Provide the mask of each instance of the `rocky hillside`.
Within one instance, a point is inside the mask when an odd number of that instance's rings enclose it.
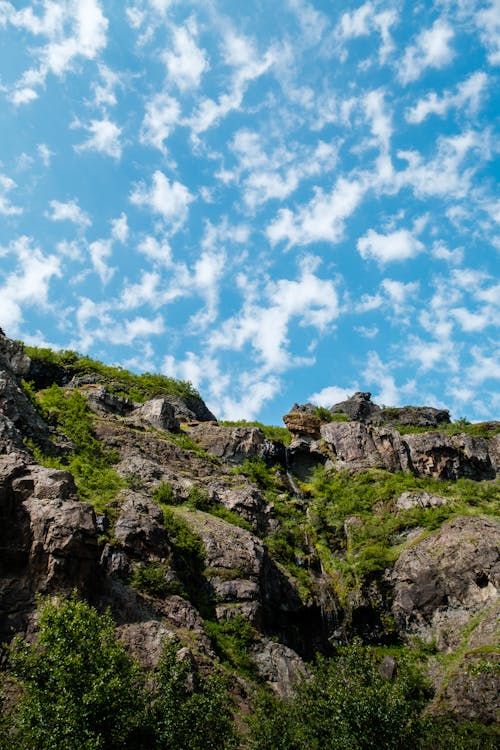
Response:
[[[34,639],[37,628],[37,596],[79,594],[101,611],[110,607],[121,640],[146,669],[155,669],[166,640],[172,641],[205,671],[218,670],[232,675],[235,712],[248,710],[254,685],[267,684],[278,696],[287,697],[317,651],[331,657],[338,647],[359,637],[395,662],[410,650],[434,684],[430,713],[494,725],[499,709],[498,589],[500,584],[499,519],[500,423],[451,423],[448,412],[427,407],[380,408],[363,392],[329,409],[295,405],[284,418],[286,429],[218,422],[191,385],[154,375],[136,376],[77,355],[25,348],[0,334],[0,641],[9,641],[17,632]]]

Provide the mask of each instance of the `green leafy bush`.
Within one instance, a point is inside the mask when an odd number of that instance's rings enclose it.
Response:
[[[23,689],[12,717],[12,747],[24,750],[69,750],[119,750],[138,747],[137,742],[144,719],[145,699],[143,682],[140,672],[115,637],[113,621],[108,613],[100,615],[90,606],[73,596],[67,600],[55,603],[47,602],[41,607],[39,636],[36,643],[30,644],[18,638],[14,641],[10,656],[11,670]]]
[[[248,620],[240,615],[237,615],[224,622],[211,621],[205,620],[204,625],[205,631],[211,640],[215,651],[226,665],[245,676],[255,679],[256,675],[256,669],[249,656],[249,649],[256,640],[257,632]]]
[[[167,481],[161,481],[154,490],[152,496],[153,501],[159,504],[172,505],[178,504],[178,501],[173,489],[172,485]]]
[[[182,588],[178,582],[174,580],[168,580],[169,566],[159,562],[139,563],[135,568],[130,581],[130,585],[142,592],[158,598],[163,598],[169,595],[176,594],[182,594]]]

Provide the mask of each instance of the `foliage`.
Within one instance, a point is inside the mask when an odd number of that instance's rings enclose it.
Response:
[[[34,447],[35,459],[41,464],[69,470],[73,474],[80,499],[92,503],[97,512],[105,512],[107,504],[116,497],[117,493],[125,486],[125,482],[111,466],[114,457],[111,452],[105,451],[95,436],[91,413],[85,398],[77,391],[66,392],[55,384],[39,393],[39,406],[48,422],[61,428],[73,443],[75,451],[61,459],[43,455],[39,448]]]
[[[139,563],[134,569],[130,582],[130,585],[142,592],[158,598],[163,598],[172,594],[181,594],[182,590],[180,584],[175,580],[169,580],[168,574],[170,570],[169,566],[163,563],[157,562]]]
[[[341,412],[333,412],[329,409],[325,407],[320,406],[316,406],[314,410],[314,414],[320,421],[328,423],[333,422],[344,422],[349,421],[349,416]]]
[[[319,659],[311,679],[300,684],[294,697],[284,705],[267,697],[259,703],[254,718],[251,722],[251,750],[282,750],[344,750],[404,750],[417,744],[422,736],[424,727],[421,715],[428,696],[427,687],[417,671],[406,661],[400,663],[395,677],[391,681],[380,676],[375,653],[356,642],[349,647],[342,649],[337,658],[329,660]]]
[[[477,722],[465,721],[458,722],[446,717],[430,717],[425,723],[424,736],[420,746],[421,750],[495,750],[499,747],[500,733],[498,726],[486,726]]]
[[[464,433],[473,437],[483,437],[487,438],[500,434],[500,424],[493,422],[487,422],[471,423],[463,418],[451,423],[442,423],[437,426],[439,427],[398,424],[391,425],[402,434],[417,434],[431,432],[439,432],[451,436]]]
[[[256,639],[257,634],[255,629],[247,619],[240,615],[236,615],[230,619],[224,622],[205,620],[204,625],[205,631],[211,640],[215,651],[226,665],[247,677],[255,678],[255,668],[249,656],[249,649]]]
[[[178,512],[174,512],[171,508],[164,506],[163,510],[166,533],[172,551],[174,567],[184,589],[178,593],[189,598],[203,615],[208,616],[212,615],[212,606],[207,582],[203,574],[205,567],[205,552],[201,538],[191,530],[188,524]]]
[[[152,721],[155,731],[156,739],[155,750],[228,750],[236,747],[236,736],[229,707],[227,689],[221,679],[214,674],[206,678],[196,672],[192,673],[192,664],[186,659],[179,659],[175,646],[166,646],[157,671],[155,697],[151,710]]]
[[[168,481],[161,481],[154,490],[152,496],[152,500],[158,504],[173,505],[177,504],[177,499],[172,486]]]
[[[219,422],[220,426],[235,427],[257,427],[262,431],[267,439],[280,442],[287,446],[291,443],[291,434],[286,427],[271,425],[266,425],[258,421],[248,421],[243,419],[241,420],[224,420]]]
[[[69,375],[79,377],[92,374],[97,375],[99,379],[110,391],[119,395],[125,395],[136,401],[143,402],[156,396],[165,395],[177,396],[185,399],[200,398],[199,394],[190,382],[177,380],[164,375],[145,373],[138,376],[119,366],[108,366],[99,361],[79,354],[70,350],[56,352],[50,349],[25,346],[25,352],[34,362],[59,367]]]
[[[262,458],[253,458],[247,460],[233,469],[233,473],[243,475],[263,489],[276,489],[279,482],[278,474],[279,468],[278,466],[269,467]]]
[[[143,682],[139,671],[115,637],[113,622],[108,612],[101,616],[90,606],[73,596],[62,602],[47,602],[41,607],[39,639],[33,646],[18,638],[14,641],[10,659],[12,671],[22,686],[22,693],[13,716],[13,746],[22,750],[66,750],[70,747],[76,750],[120,750],[124,748],[136,748],[144,713],[144,693]]]

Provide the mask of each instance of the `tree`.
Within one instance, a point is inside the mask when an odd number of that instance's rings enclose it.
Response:
[[[24,750],[121,750],[145,747],[140,738],[144,731],[145,696],[141,673],[116,638],[113,621],[108,611],[102,615],[74,594],[69,599],[57,601],[47,601],[41,605],[38,640],[33,645],[20,638],[14,640],[11,651],[10,662],[12,673],[20,683],[21,697],[12,717],[14,747]]]

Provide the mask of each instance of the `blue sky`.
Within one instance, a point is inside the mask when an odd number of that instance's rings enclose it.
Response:
[[[328,2],[324,0],[202,0],[46,0],[28,3],[0,1],[0,323],[7,334],[32,344],[71,349],[139,371],[158,371],[192,381],[219,418],[257,418],[276,424],[295,401],[312,401],[328,406],[356,390],[370,390],[378,404],[429,404],[451,408],[454,418],[500,418],[499,269],[500,240],[499,151],[500,0]]]

